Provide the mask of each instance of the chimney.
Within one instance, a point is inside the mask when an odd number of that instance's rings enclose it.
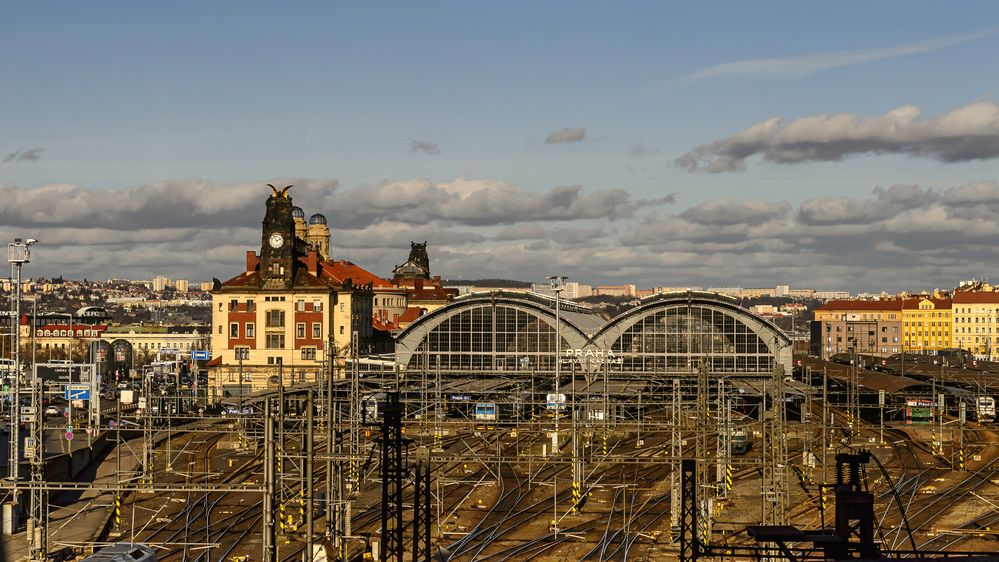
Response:
[[[246,253],[246,271],[250,272],[254,271],[257,267],[259,263],[259,258],[255,252],[249,249]]]
[[[306,264],[308,271],[318,276],[318,253],[314,250],[310,250],[306,257]]]

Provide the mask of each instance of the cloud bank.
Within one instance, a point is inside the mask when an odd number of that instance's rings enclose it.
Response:
[[[834,68],[851,66],[896,58],[903,56],[929,52],[995,35],[999,30],[992,29],[976,33],[936,39],[883,48],[782,57],[753,59],[721,64],[696,71],[685,78],[689,81],[741,76],[760,77],[803,77]]]
[[[935,117],[923,118],[921,108],[910,105],[900,107],[880,116],[865,119],[850,113],[808,116],[785,123],[781,117],[775,117],[754,125],[734,135],[696,147],[674,160],[674,165],[692,171],[705,171],[711,173],[742,171],[746,169],[749,157],[760,156],[766,161],[779,164],[791,164],[820,161],[838,161],[848,157],[864,155],[897,154],[931,159],[947,163],[997,158],[999,154],[999,107],[993,101],[976,101]]]
[[[875,189],[866,197],[814,197],[795,205],[778,200],[717,198],[679,206],[672,195],[645,201],[618,189],[585,189],[576,185],[533,192],[499,180],[458,178],[445,183],[416,179],[345,188],[333,179],[275,178],[281,185],[296,184],[290,193],[307,214],[321,212],[331,219],[333,257],[347,258],[385,276],[407,256],[409,240],[428,240],[434,273],[463,278],[497,277],[538,280],[557,272],[593,284],[630,282],[645,286],[770,286],[780,283],[828,289],[866,290],[947,288],[962,279],[991,275],[988,266],[999,262],[999,181],[985,180],[945,188],[902,184]],[[260,248],[259,224],[269,190],[264,181],[226,184],[192,179],[157,182],[124,190],[105,191],[62,185],[25,189],[0,185],[0,196],[17,203],[0,209],[0,236],[39,238],[27,276],[62,274],[77,278],[169,276],[197,280],[228,277],[242,271],[245,250]]]

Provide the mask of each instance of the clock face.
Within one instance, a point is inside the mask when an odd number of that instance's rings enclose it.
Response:
[[[284,241],[283,237],[280,233],[275,233],[270,236],[268,240],[271,247],[275,249],[279,248],[283,245]]]

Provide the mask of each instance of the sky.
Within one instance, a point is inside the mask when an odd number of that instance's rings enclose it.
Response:
[[[999,89],[999,6],[994,3],[586,2],[246,3],[16,3],[5,7],[0,66],[0,238],[38,238],[27,276],[226,279],[243,271],[245,250],[258,247],[268,183],[294,184],[290,195],[307,214],[324,213],[331,223],[333,254],[385,276],[406,259],[410,240],[428,241],[433,273],[454,279],[498,277],[538,282],[556,273],[584,283],[653,286],[791,286],[858,291],[931,290],[972,278],[999,277],[999,107],[994,100]]]

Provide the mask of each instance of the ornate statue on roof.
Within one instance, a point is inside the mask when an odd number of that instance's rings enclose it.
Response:
[[[285,187],[279,192],[275,186],[271,184],[266,184],[271,188],[273,193],[271,197],[276,198],[288,198],[288,192],[293,185],[289,185]]]
[[[394,269],[393,273],[396,278],[417,278],[430,279],[430,271],[429,258],[427,250],[427,240],[422,243],[411,242],[411,249],[407,261]]]

